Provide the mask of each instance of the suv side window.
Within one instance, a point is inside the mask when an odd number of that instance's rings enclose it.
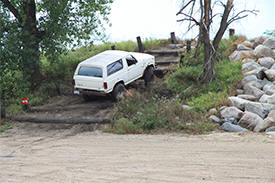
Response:
[[[117,61],[112,63],[107,66],[107,76],[108,76],[122,69],[123,68],[123,64],[121,59]]]
[[[137,63],[137,61],[132,55],[128,55],[127,57],[126,55],[126,59],[128,67]]]

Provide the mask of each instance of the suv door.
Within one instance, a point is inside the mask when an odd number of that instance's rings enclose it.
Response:
[[[136,79],[138,79],[141,73],[141,65],[140,65],[141,63],[136,60],[132,55],[129,55],[125,57],[128,67],[127,73],[128,71],[128,77],[130,82]]]

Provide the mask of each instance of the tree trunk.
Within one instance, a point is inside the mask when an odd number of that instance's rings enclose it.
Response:
[[[215,50],[212,45],[211,43],[209,30],[210,24],[210,10],[211,0],[204,0],[204,19],[203,24],[201,24],[202,38],[204,47],[204,75],[202,81],[204,83],[208,83],[213,80],[214,74],[214,68],[215,54]]]
[[[41,38],[39,38],[39,32],[37,28],[36,15],[36,10],[35,1],[33,0],[25,0],[24,4],[23,5],[23,9],[22,26],[23,31],[22,40],[23,45],[22,58],[23,74],[25,79],[29,82],[30,86],[30,89],[33,90],[39,85],[41,81],[40,64],[40,59],[39,44],[41,40]]]

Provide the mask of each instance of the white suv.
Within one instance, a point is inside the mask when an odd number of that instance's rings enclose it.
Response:
[[[153,71],[155,67],[155,60],[154,56],[148,54],[132,52],[121,51],[115,50],[108,50],[94,56],[78,64],[75,72],[73,77],[74,87],[74,94],[81,94],[85,100],[89,100],[90,96],[99,95],[104,95],[111,94],[114,100],[118,100],[119,98],[123,96],[125,90],[125,86],[134,81],[140,78],[144,79],[146,85],[153,82]]]

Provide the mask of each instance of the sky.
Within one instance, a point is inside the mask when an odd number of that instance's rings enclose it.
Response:
[[[195,30],[186,34],[186,26],[187,25],[176,21],[181,17],[177,17],[176,14],[181,6],[182,0],[114,0],[114,2],[111,6],[111,14],[109,15],[109,19],[112,26],[110,27],[106,27],[107,40],[111,42],[117,42],[131,40],[136,40],[136,36],[141,36],[142,39],[162,39],[169,38],[171,32],[175,32],[177,37],[181,39],[189,39],[195,37],[197,33]],[[244,35],[249,38],[253,38],[262,35],[267,30],[275,30],[275,0],[235,0],[236,5],[236,9],[242,10],[243,8],[250,9],[257,9],[259,11],[257,16],[251,14],[247,17],[230,25],[229,28],[234,28],[237,35]],[[215,31],[215,27],[219,24],[217,22],[212,31],[213,35]],[[228,37],[228,30],[224,35]]]

